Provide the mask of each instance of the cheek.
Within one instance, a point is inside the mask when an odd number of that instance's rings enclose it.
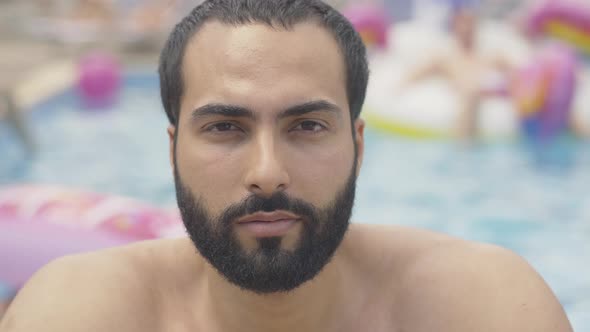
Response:
[[[223,148],[207,144],[201,144],[194,138],[189,135],[179,135],[178,140],[176,157],[177,167],[184,184],[189,187],[194,194],[206,199],[209,210],[217,211],[242,198],[237,194],[234,198],[232,193],[237,192],[240,187],[240,172],[236,169],[240,163],[241,157],[239,154],[239,150]]]
[[[293,192],[300,193],[302,198],[318,204],[324,204],[330,202],[333,198],[335,192],[342,189],[351,173],[354,159],[354,151],[352,139],[350,138],[345,141],[341,139],[336,142],[322,146],[318,146],[311,149],[300,149],[294,148],[290,154],[293,166],[290,171]]]

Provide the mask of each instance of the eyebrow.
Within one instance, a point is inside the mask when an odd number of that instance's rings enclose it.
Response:
[[[240,106],[224,104],[212,103],[214,104],[207,104],[196,109],[192,113],[192,118],[195,119],[203,117],[219,115],[219,116],[232,117],[240,117],[255,118],[254,113],[250,110],[246,108]]]
[[[192,118],[194,119],[211,116],[238,117],[242,117],[252,119],[256,119],[255,113],[250,109],[240,106],[228,104],[212,103],[199,107],[192,112]],[[341,109],[336,105],[325,100],[316,100],[292,106],[281,112],[278,117],[279,119],[298,116],[313,112],[326,112],[339,115],[341,114]]]
[[[324,100],[316,100],[301,104],[290,107],[284,111],[280,113],[279,118],[293,117],[302,115],[313,112],[318,112],[318,111],[331,113],[339,115],[341,110],[338,106],[334,104]]]

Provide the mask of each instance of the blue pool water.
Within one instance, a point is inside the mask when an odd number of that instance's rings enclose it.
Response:
[[[565,307],[576,331],[590,331],[590,144],[564,139],[541,154],[530,147],[519,143],[473,146],[468,148],[452,143],[411,141],[367,130],[366,156],[359,181],[354,220],[361,222],[402,224],[427,228],[474,240],[498,244],[509,248],[524,256],[542,275],[554,290]],[[127,78],[120,105],[107,111],[82,111],[74,93],[70,91],[55,97],[32,110],[28,119],[39,146],[37,155],[30,157],[24,153],[11,128],[0,120],[0,185],[24,182],[60,184],[90,189],[95,191],[133,196],[163,206],[173,206],[175,202],[171,173],[168,160],[167,120],[160,106],[158,84],[155,75],[133,74]]]

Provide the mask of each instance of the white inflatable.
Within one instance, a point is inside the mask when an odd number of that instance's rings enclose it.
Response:
[[[418,138],[443,138],[453,136],[458,122],[459,110],[459,96],[444,78],[434,77],[420,81],[400,93],[395,90],[401,80],[409,71],[426,62],[434,54],[439,54],[452,47],[453,40],[436,26],[419,22],[410,22],[396,25],[391,36],[389,52],[375,55],[371,60],[371,76],[363,116],[370,125],[388,131]],[[480,107],[478,121],[478,131],[482,136],[496,138],[513,137],[518,131],[518,122],[515,110],[510,100],[502,96],[491,96],[484,99]],[[482,46],[479,51],[484,55],[501,51],[503,55],[511,58],[517,62],[524,62],[531,56],[528,44],[506,25],[493,22],[481,22],[478,34],[478,45]]]

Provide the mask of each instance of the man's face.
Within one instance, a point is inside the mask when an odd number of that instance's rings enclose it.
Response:
[[[359,120],[351,124],[346,92],[344,62],[335,39],[323,28],[314,23],[301,23],[288,30],[256,24],[235,27],[208,21],[190,41],[184,57],[183,70],[184,92],[177,129],[171,126],[169,130],[179,206],[188,232],[200,253],[230,281],[243,288],[258,292],[287,291],[314,277],[328,261],[338,246],[347,228],[354,198],[354,186],[363,151],[363,123]]]

